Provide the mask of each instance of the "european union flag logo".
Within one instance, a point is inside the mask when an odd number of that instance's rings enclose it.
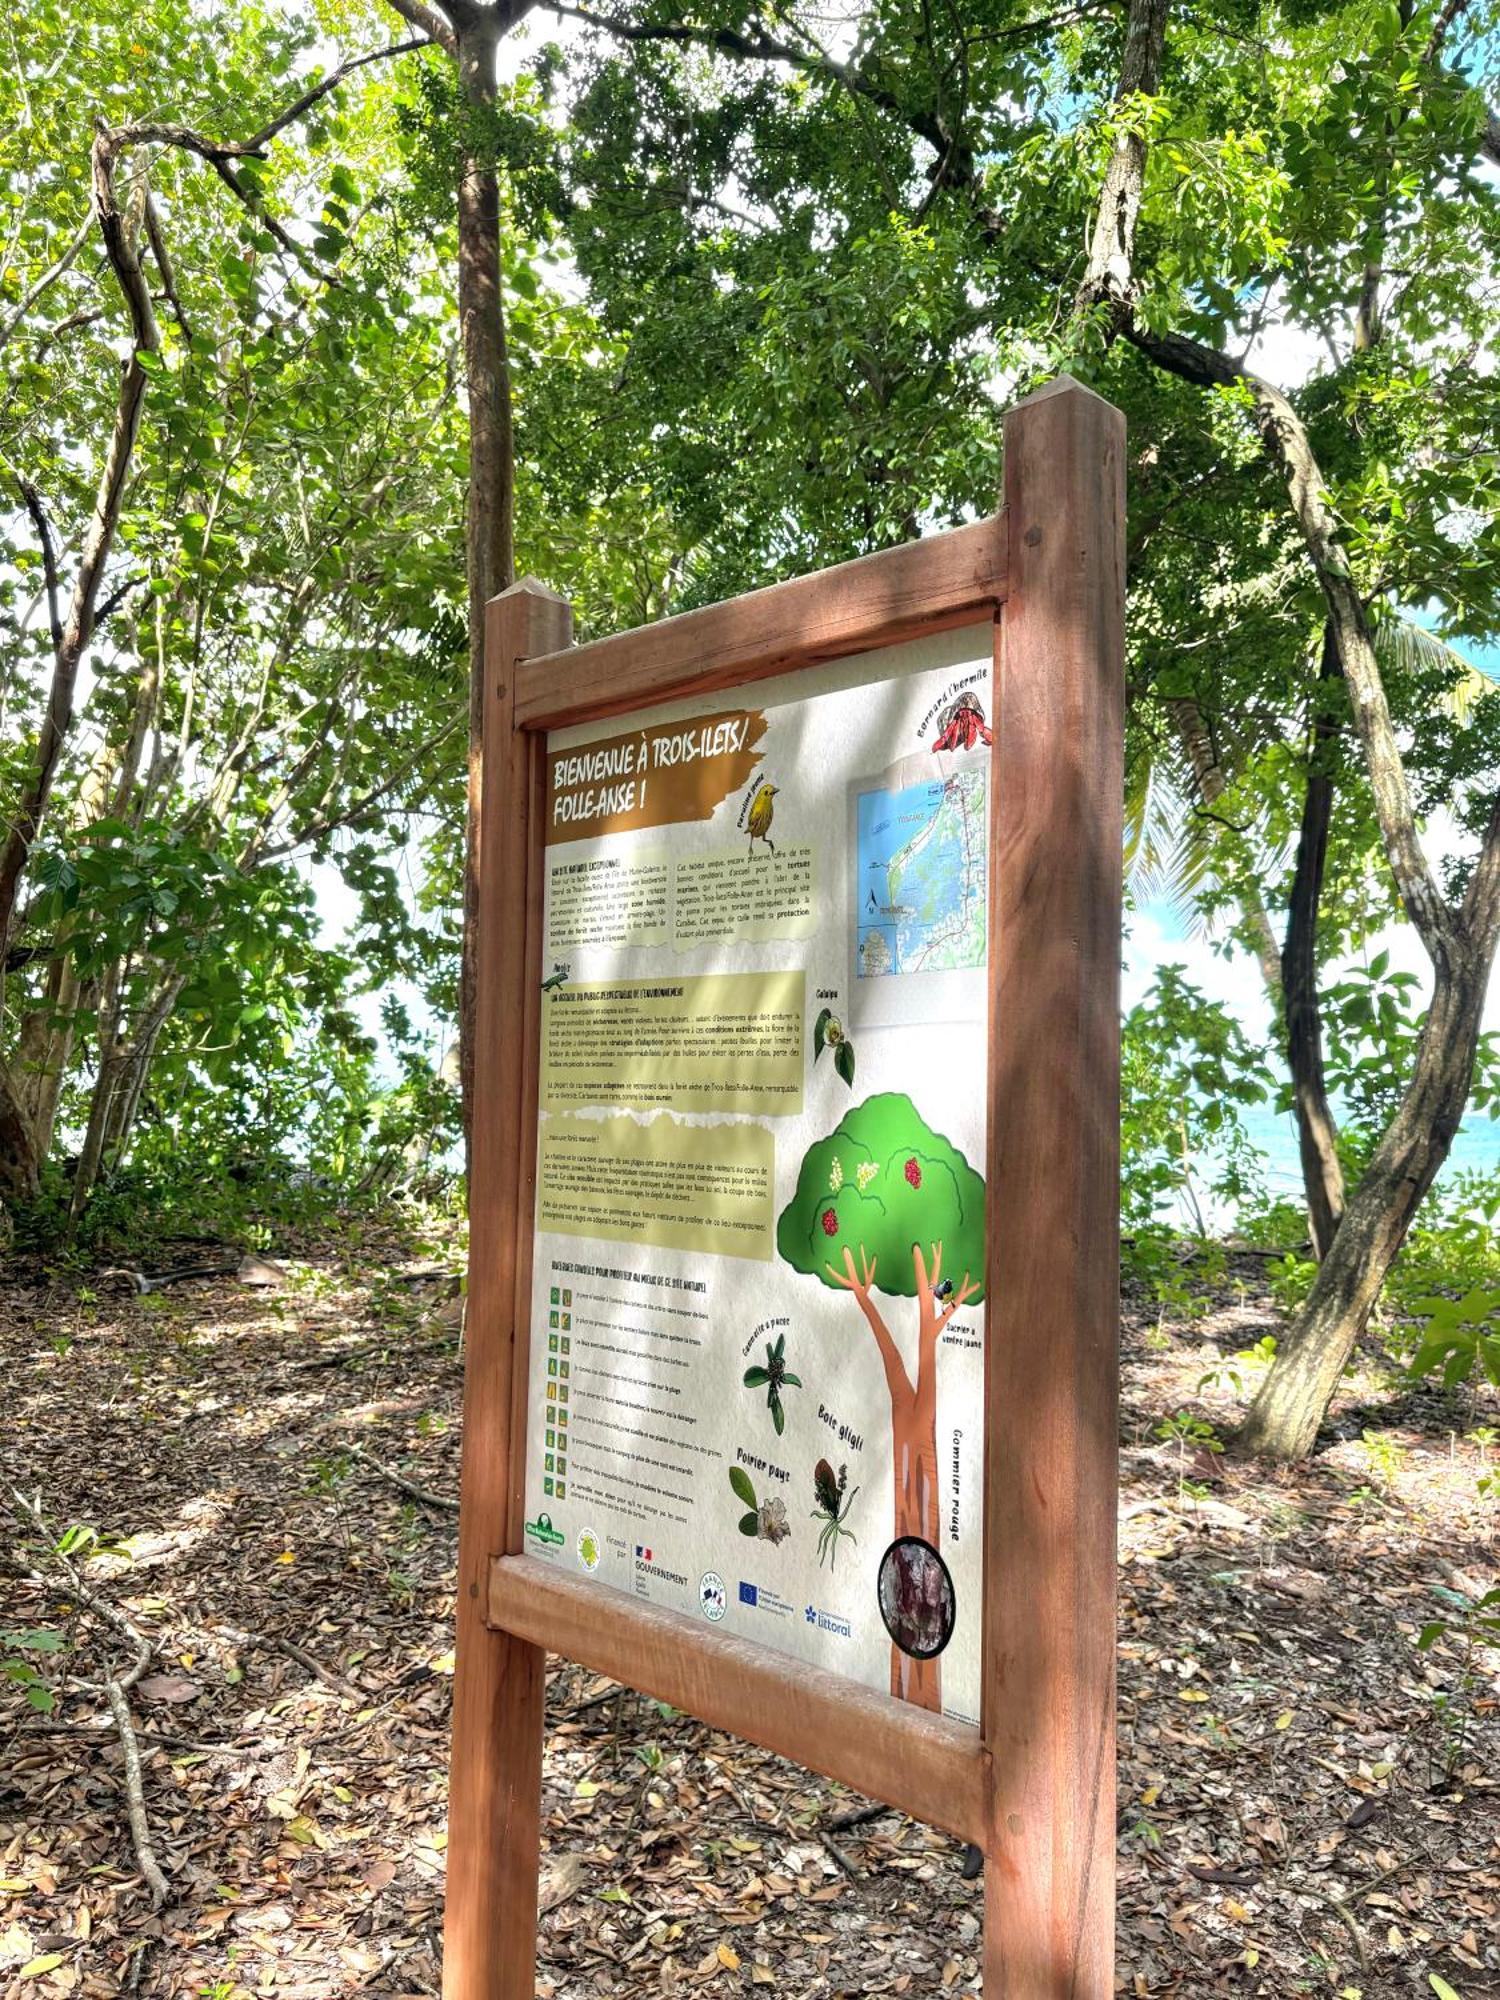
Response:
[[[738,1587],[739,1600],[741,1603],[752,1607],[758,1604],[758,1589],[756,1585],[741,1580]]]

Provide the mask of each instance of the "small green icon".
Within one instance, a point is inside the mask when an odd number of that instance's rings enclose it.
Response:
[[[561,1324],[564,1329],[570,1328],[571,1324],[571,1313],[564,1311],[561,1317]]]
[[[570,1369],[570,1363],[565,1360],[560,1363],[561,1376],[565,1379],[569,1377]]]
[[[569,1338],[565,1336],[561,1341],[561,1352],[565,1355],[569,1354],[571,1349],[571,1343]]]
[[[551,1377],[557,1377],[559,1365],[557,1359],[549,1359],[547,1366],[548,1375]]]
[[[549,1314],[549,1323],[552,1328],[556,1328],[559,1323],[559,1316],[558,1312],[554,1310]]]
[[[562,1499],[566,1499],[566,1488],[565,1483],[559,1480],[556,1491],[556,1497]]]
[[[548,1448],[554,1447],[556,1442],[556,1434],[554,1430],[547,1428],[545,1436],[545,1442]]]
[[[566,1307],[570,1307],[572,1302],[572,1294],[570,1288],[564,1288],[562,1292],[562,1298],[561,1303]]]
[[[558,1336],[550,1333],[548,1342],[549,1352],[556,1353],[559,1345]]]
[[[556,1470],[553,1454],[549,1453],[544,1456],[544,1470],[550,1474]]]
[[[567,1427],[569,1419],[568,1409],[564,1408],[557,1413],[559,1426],[563,1428]]]
[[[556,1305],[559,1301],[559,1289],[556,1285],[550,1288],[550,1303]]]
[[[555,1497],[555,1490],[553,1478],[545,1477],[543,1481],[544,1493],[549,1497]]]

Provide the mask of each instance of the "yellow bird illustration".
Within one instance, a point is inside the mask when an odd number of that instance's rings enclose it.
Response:
[[[774,856],[775,850],[774,844],[770,838],[770,829],[773,822],[774,810],[773,800],[779,789],[770,783],[763,783],[758,790],[751,805],[747,822],[752,854],[755,839],[763,840]]]

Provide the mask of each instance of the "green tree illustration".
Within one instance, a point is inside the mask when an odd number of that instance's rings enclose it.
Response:
[[[801,1162],[796,1192],[778,1220],[777,1252],[794,1269],[854,1297],[877,1344],[890,1396],[894,1486],[894,1533],[939,1545],[936,1397],[937,1350],[942,1329],[961,1306],[984,1297],[985,1193],[984,1180],[947,1138],[931,1129],[905,1093],[877,1093],[849,1111],[830,1135],[811,1146]],[[941,1706],[939,1662],[914,1660],[892,1646],[891,1693],[935,1710]],[[875,1298],[875,1293],[918,1300],[917,1368],[914,1381]]]

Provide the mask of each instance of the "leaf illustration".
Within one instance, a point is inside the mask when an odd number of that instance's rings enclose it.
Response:
[[[747,1507],[755,1508],[756,1500],[753,1485],[749,1477],[742,1467],[737,1465],[729,1469],[729,1478],[731,1486],[735,1494]]]
[[[743,1379],[744,1386],[753,1388],[763,1386],[768,1382],[770,1378],[767,1370],[758,1366],[753,1366],[746,1370]]]
[[[802,1386],[800,1379],[796,1375],[789,1372],[784,1372],[782,1379],[783,1386]]]
[[[739,1523],[739,1532],[748,1537],[757,1537],[759,1532],[759,1517],[758,1512],[751,1512],[743,1516]]]
[[[815,1062],[821,1054],[826,1042],[826,1034],[827,1026],[832,1017],[831,1009],[824,1007],[818,1016],[814,1026],[813,1037]]]
[[[775,1429],[778,1435],[784,1434],[785,1418],[784,1410],[779,1398],[773,1398],[769,1403]]]
[[[852,1044],[846,1040],[836,1048],[834,1059],[836,1070],[848,1087],[853,1088],[855,1071],[855,1056]]]

